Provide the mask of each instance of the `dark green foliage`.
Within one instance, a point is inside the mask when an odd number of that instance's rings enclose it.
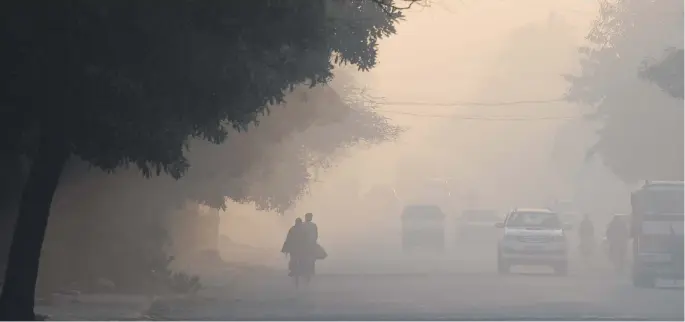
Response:
[[[260,115],[267,112],[266,105],[282,102],[286,92],[298,84],[306,83],[313,86],[331,79],[332,62],[354,64],[363,70],[375,65],[376,38],[393,32],[391,24],[400,17],[392,1],[372,1],[388,16],[378,28],[346,35],[327,13],[331,1],[264,0],[258,1],[178,0],[35,1],[9,1],[0,3],[0,35],[4,42],[0,67],[0,148],[13,155],[26,154],[33,162],[21,202],[7,273],[8,278],[0,302],[0,318],[32,319],[33,292],[41,246],[57,181],[69,156],[74,155],[106,171],[133,164],[146,176],[165,172],[178,179],[190,167],[184,152],[190,138],[204,139],[214,143],[223,142],[231,129],[243,130]],[[344,8],[361,14],[374,7],[367,2],[332,0]],[[51,179],[43,181],[36,180],[40,176]]]
[[[224,1],[93,1],[44,2],[39,9],[32,1],[7,4],[5,14],[11,14],[4,29],[9,48],[16,47],[20,53],[5,67],[14,78],[4,88],[3,103],[30,117],[25,123],[56,122],[57,131],[63,131],[73,153],[99,167],[110,169],[133,162],[147,175],[164,171],[178,178],[189,166],[183,155],[183,145],[188,136],[196,136],[220,143],[227,135],[227,127],[243,128],[262,112],[267,103],[281,101],[285,91],[294,84],[305,82],[318,83],[330,79],[329,49],[326,44],[323,2],[281,1],[228,2]]]
[[[177,293],[188,294],[196,294],[202,287],[199,276],[195,275],[190,275],[182,272],[178,272],[171,275],[171,282],[170,286],[172,290]]]
[[[337,49],[334,59],[335,63],[350,63],[358,66],[360,70],[367,70],[376,65],[377,40],[395,33],[394,22],[401,18],[402,14],[400,10],[379,10],[378,4],[371,1],[359,0],[334,0],[329,3],[328,12],[329,19],[328,30],[328,40],[331,47]]]
[[[330,1],[327,16],[323,0],[302,1],[282,0],[233,2],[219,1],[159,1],[111,0],[107,1],[46,1],[39,6],[33,1],[3,3],[1,8],[5,24],[2,29],[7,48],[17,49],[5,52],[2,67],[11,77],[4,78],[0,96],[4,147],[30,151],[32,139],[42,122],[53,122],[57,131],[63,131],[73,153],[99,167],[109,170],[132,163],[138,166],[146,176],[164,171],[178,178],[189,167],[182,150],[189,135],[218,143],[226,138],[228,128],[244,129],[271,104],[282,102],[286,90],[299,83],[307,82],[313,85],[332,78],[330,56],[338,63],[352,63],[365,71],[376,64],[377,39],[395,33],[393,23],[402,17],[399,10],[381,9],[376,2],[360,0]]]
[[[174,256],[168,256],[165,260],[158,263],[151,271],[154,275],[153,279],[156,283],[155,287],[158,292],[169,292],[185,294],[194,294],[202,289],[202,285],[199,276],[189,274],[182,272],[173,272],[169,267],[174,260]]]
[[[189,134],[219,143],[225,139],[228,127],[243,129],[262,112],[267,104],[282,101],[286,90],[299,83],[321,84],[331,78],[331,53],[339,63],[352,63],[365,70],[375,65],[376,39],[394,32],[393,22],[402,17],[398,11],[385,16],[368,1],[331,1],[336,18],[327,18],[323,1],[165,1],[112,0],[108,1],[47,1],[38,6],[33,1],[2,4],[5,25],[2,31],[9,51],[2,67],[13,77],[4,79],[0,103],[11,120],[7,146],[16,145],[39,120],[54,122],[58,130],[64,131],[73,153],[104,169],[112,169],[133,162],[147,175],[164,171],[178,178],[188,166],[183,154],[184,143]]]

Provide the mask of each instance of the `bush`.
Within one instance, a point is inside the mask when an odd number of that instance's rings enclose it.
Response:
[[[177,293],[186,294],[194,294],[203,288],[202,287],[199,276],[195,275],[191,275],[186,273],[181,272],[177,272],[172,274],[170,281],[169,286],[173,292]]]
[[[202,287],[199,276],[195,275],[191,275],[183,272],[174,272],[169,268],[175,258],[172,256],[168,256],[164,262],[158,263],[160,266],[153,270],[158,291],[185,294],[194,294],[203,288]]]

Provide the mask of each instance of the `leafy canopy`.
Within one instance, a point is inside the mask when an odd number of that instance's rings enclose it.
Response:
[[[107,170],[130,164],[136,164],[146,176],[167,172],[177,179],[190,167],[183,153],[188,137],[198,137],[216,143],[223,142],[231,128],[243,130],[261,114],[266,113],[266,105],[282,102],[286,91],[301,83],[313,85],[331,80],[332,62],[351,63],[362,69],[372,68],[376,62],[376,39],[394,32],[392,23],[403,17],[392,1],[336,0],[311,0],[227,1],[211,0],[161,1],[114,0],[100,1],[71,0],[42,2],[10,1],[0,5],[3,24],[1,31],[6,44],[1,65],[4,72],[0,92],[2,143],[3,148],[30,154],[37,132],[47,131],[66,142],[71,152],[92,164]],[[347,16],[380,15],[374,8],[382,8],[381,22],[366,26],[336,18],[331,13],[342,12]]]

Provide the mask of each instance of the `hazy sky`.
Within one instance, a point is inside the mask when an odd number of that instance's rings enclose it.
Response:
[[[396,106],[389,103],[414,101],[443,103],[457,101],[493,102],[546,99],[560,97],[566,89],[562,74],[572,72],[577,68],[577,57],[573,48],[583,43],[591,22],[597,15],[596,1],[570,0],[435,0],[430,7],[414,9],[407,13],[407,19],[398,26],[396,35],[380,42],[379,66],[367,73],[354,73],[359,86],[365,86],[375,96],[382,97],[379,109],[395,123],[408,128],[398,141],[361,151],[354,151],[336,167],[320,175],[320,182],[312,183],[312,194],[300,202],[294,213],[314,212],[327,245],[341,237],[364,233],[357,227],[355,233],[345,228],[357,225],[358,220],[368,221],[367,214],[340,214],[340,201],[336,199],[341,184],[352,179],[358,179],[364,187],[395,182],[398,166],[413,162],[422,167],[413,170],[419,172],[449,168],[453,174],[457,168],[462,180],[495,180],[505,176],[516,181],[516,175],[535,176],[525,172],[548,161],[549,155],[542,155],[538,158],[512,158],[512,164],[517,162],[523,168],[507,173],[497,161],[507,157],[508,148],[529,147],[534,154],[535,149],[548,149],[555,132],[564,123],[555,121],[505,122],[452,120],[448,118],[399,114],[404,113],[427,115],[465,115],[543,117],[574,114],[577,108],[562,102],[548,106],[520,106],[505,111],[498,107],[485,109],[430,106]],[[268,214],[255,214],[248,205],[232,205],[229,209],[230,216],[222,222],[222,230],[235,240],[267,247],[279,247],[284,233],[294,217],[279,218]],[[512,33],[528,25],[548,23],[552,14],[562,18],[570,27],[563,36],[571,38],[562,49],[549,48],[544,39],[527,39],[535,48],[537,40],[541,49],[565,53],[546,58],[546,53],[538,53],[533,57],[508,56],[506,49],[517,45],[511,43]],[[440,157],[435,156],[443,151],[465,156],[458,161],[440,162]],[[490,171],[491,177],[483,176]]]
[[[571,72],[578,60],[563,62],[551,60],[549,64],[531,69],[524,75],[493,71],[494,61],[504,54],[502,46],[507,43],[512,32],[530,23],[545,23],[553,13],[561,17],[574,28],[569,31],[578,44],[582,43],[591,21],[596,17],[596,3],[591,1],[557,0],[552,1],[540,0],[500,1],[489,0],[477,1],[441,0],[426,8],[419,8],[408,13],[406,21],[399,25],[397,35],[383,41],[380,45],[379,65],[370,72],[358,74],[358,79],[362,86],[367,86],[374,95],[384,97],[386,101],[411,101],[434,102],[473,101],[491,102],[554,98],[562,94],[565,86],[561,74]],[[351,167],[350,171],[357,173],[364,170],[357,168],[363,164],[374,176],[361,176],[375,180],[393,180],[395,174],[393,166],[400,154],[428,145],[441,145],[446,143],[433,136],[437,127],[445,126],[462,127],[468,133],[475,127],[502,127],[502,122],[457,122],[449,119],[397,114],[407,112],[417,114],[470,114],[482,112],[472,109],[431,106],[404,106],[382,105],[380,109],[388,111],[385,115],[410,129],[397,144],[389,144],[369,152],[367,157],[362,156],[346,161]],[[512,93],[490,93],[486,96],[483,92],[484,83],[492,81],[493,76],[506,85],[520,84],[520,77],[525,76],[526,84],[536,85],[532,93]],[[527,116],[538,112],[545,116],[553,115],[559,111],[541,110],[539,105],[513,111],[507,111],[506,115]],[[478,137],[466,136],[448,138],[450,144],[461,144],[467,147],[477,147],[480,143]],[[511,64],[538,65],[546,63],[524,57],[522,61]],[[516,127],[529,127],[531,122],[516,122]],[[336,173],[345,171],[343,166],[336,169]],[[492,113],[493,109],[487,107],[488,113]]]
[[[527,24],[546,21],[551,13],[556,13],[575,26],[575,36],[578,41],[582,41],[589,28],[589,24],[596,15],[596,2],[590,1],[556,0],[552,1],[542,0],[498,1],[490,0],[438,0],[431,7],[408,11],[407,20],[399,25],[397,35],[382,42],[380,46],[380,64],[368,74],[361,76],[372,84],[374,90],[396,100],[432,100],[457,99],[462,96],[470,96],[488,69],[488,64],[503,43],[512,31]],[[558,77],[554,73],[539,77]]]

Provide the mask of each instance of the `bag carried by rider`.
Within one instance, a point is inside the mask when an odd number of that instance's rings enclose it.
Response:
[[[327,253],[323,247],[318,243],[316,245],[315,252],[315,256],[316,260],[322,260],[328,257]]]

